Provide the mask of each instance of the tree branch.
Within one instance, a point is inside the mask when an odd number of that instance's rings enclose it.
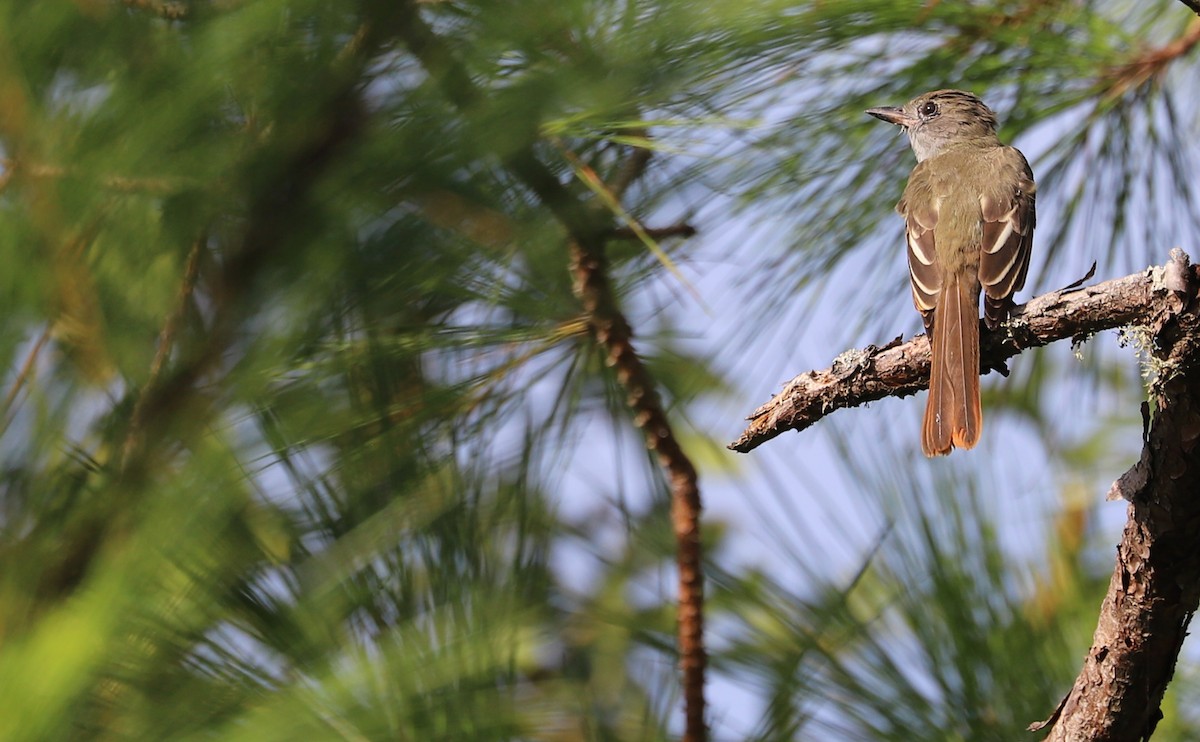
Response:
[[[702,742],[708,737],[705,720],[704,679],[707,660],[703,642],[703,580],[700,529],[701,502],[696,470],[675,436],[656,389],[655,379],[633,348],[631,325],[620,310],[609,280],[605,253],[606,241],[614,235],[612,212],[582,189],[564,183],[536,156],[532,141],[507,154],[497,153],[504,165],[549,210],[565,229],[570,250],[574,289],[586,311],[592,336],[605,354],[627,396],[627,402],[650,450],[654,451],[668,475],[672,495],[671,518],[676,539],[679,582],[678,645],[682,669],[685,721],[684,742]],[[401,36],[406,46],[431,76],[439,81],[444,95],[464,114],[487,101],[451,49],[420,16],[412,0],[400,5],[403,18]],[[649,150],[635,149],[617,181],[618,195],[640,176],[649,161]]]
[[[1073,688],[1048,721],[1030,726],[1032,731],[1054,724],[1047,741],[1088,740],[1092,742],[1119,742],[1149,739],[1162,715],[1160,705],[1200,596],[1200,499],[1195,496],[1200,477],[1200,317],[1196,314],[1198,275],[1178,249],[1165,272],[1167,291],[1156,290],[1146,318],[1156,341],[1154,360],[1159,376],[1150,391],[1155,413],[1150,421],[1141,458],[1113,487],[1112,492],[1129,500],[1127,524],[1117,551],[1117,561],[1090,649]]]
[[[348,83],[324,105],[320,118],[313,121],[311,141],[297,143],[282,162],[274,180],[251,195],[245,229],[225,259],[207,282],[211,289],[214,315],[207,334],[189,347],[180,348],[178,365],[167,373],[161,370],[142,391],[138,403],[137,432],[125,447],[122,468],[127,476],[136,475],[146,467],[146,456],[165,439],[161,427],[186,418],[193,424],[199,415],[179,416],[178,412],[202,399],[195,385],[220,362],[221,356],[233,340],[238,323],[245,317],[247,306],[257,300],[253,287],[265,269],[286,250],[303,222],[302,216],[311,206],[312,190],[340,154],[356,141],[366,125],[367,114],[352,83]]]
[[[1139,88],[1150,83],[1158,83],[1176,61],[1189,55],[1200,42],[1200,18],[1193,18],[1182,35],[1163,46],[1144,51],[1128,62],[1105,71],[1100,79],[1106,86],[1105,98],[1110,100],[1123,95],[1130,90]],[[1200,15],[1200,4],[1192,0],[1184,1]]]
[[[854,407],[885,398],[908,396],[928,387],[930,352],[928,339],[923,335],[901,343],[899,338],[881,347],[847,350],[837,357],[830,368],[801,374],[786,384],[783,390],[749,416],[750,424],[728,447],[743,454],[788,430],[803,430],[837,409]],[[1004,362],[1028,348],[1039,347],[1068,338],[1081,339],[1098,332],[1128,325],[1148,324],[1163,311],[1169,294],[1163,285],[1165,266],[1088,287],[1062,290],[1039,296],[1014,311],[1010,319],[995,332],[981,331],[981,369],[1007,372]]]
[[[1200,15],[1200,1],[1196,0],[1180,0],[1182,3],[1198,15]]]
[[[1029,726],[1031,732],[1053,726],[1047,741],[1123,742],[1149,739],[1162,715],[1160,707],[1191,619],[1200,603],[1200,498],[1194,496],[1200,477],[1200,320],[1197,297],[1200,275],[1180,250],[1173,250],[1168,264],[1087,288],[1062,290],[1033,299],[996,332],[984,334],[981,344],[981,364],[995,369],[1024,349],[1127,325],[1143,327],[1154,349],[1152,365],[1158,376],[1151,389],[1154,416],[1144,404],[1147,430],[1141,459],[1113,485],[1110,495],[1129,499],[1128,519],[1091,647],[1073,688],[1047,720]],[[929,345],[923,336],[909,341],[842,353],[830,369],[802,374],[752,416],[750,428],[729,447],[745,452],[788,429],[804,429],[831,411],[890,396],[906,396],[928,385]]]

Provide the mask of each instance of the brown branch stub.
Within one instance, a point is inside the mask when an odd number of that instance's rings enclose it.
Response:
[[[927,388],[930,358],[928,341],[923,335],[906,342],[843,352],[829,369],[802,373],[787,384],[783,390],[749,416],[749,426],[728,448],[745,453],[788,430],[803,430],[835,410],[858,406],[892,396],[905,397]],[[1005,361],[1026,349],[1132,324],[1152,325],[1158,317],[1170,312],[1169,301],[1173,294],[1164,284],[1163,268],[1150,270],[1083,288],[1053,292],[1035,298],[1015,310],[1009,321],[996,332],[983,332],[981,339],[981,369],[1002,369]]]
[[[1100,742],[1149,739],[1162,715],[1160,705],[1190,623],[1200,600],[1200,552],[1195,547],[1200,534],[1200,498],[1195,497],[1196,482],[1200,480],[1200,318],[1195,311],[1197,277],[1180,251],[1174,251],[1172,263],[1163,274],[1185,277],[1181,290],[1170,292],[1177,310],[1157,314],[1150,325],[1158,346],[1153,358],[1159,374],[1150,391],[1155,409],[1145,441],[1143,456],[1122,479],[1121,495],[1129,499],[1127,523],[1117,551],[1117,561],[1084,665],[1054,724],[1047,742],[1085,739]]]

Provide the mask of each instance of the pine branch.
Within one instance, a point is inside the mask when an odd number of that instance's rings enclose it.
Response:
[[[627,394],[627,402],[650,450],[654,451],[668,475],[672,496],[671,518],[676,538],[679,581],[678,645],[681,658],[685,712],[684,742],[702,742],[708,737],[705,722],[704,679],[707,660],[703,642],[703,582],[700,525],[701,504],[696,470],[677,440],[656,390],[655,380],[632,346],[632,328],[619,308],[609,280],[605,252],[606,241],[614,235],[611,212],[582,189],[562,182],[535,154],[531,142],[501,157],[505,168],[518,178],[559,221],[568,235],[575,290],[587,314],[591,332]],[[401,5],[403,42],[431,76],[439,81],[444,94],[460,111],[467,112],[486,101],[452,51],[422,18],[411,1]],[[618,191],[622,191],[640,176],[649,161],[648,151],[635,150],[618,181]]]
[[[1186,29],[1179,37],[1161,47],[1150,49],[1139,54],[1133,60],[1105,72],[1100,79],[1105,86],[1104,100],[1112,100],[1118,98],[1133,89],[1137,89],[1150,84],[1158,84],[1176,61],[1189,56],[1200,43],[1200,17],[1191,19]]]
[[[149,451],[162,440],[161,428],[181,418],[178,413],[201,400],[195,385],[216,366],[234,337],[238,322],[245,316],[246,306],[255,300],[254,285],[261,275],[291,244],[306,209],[311,209],[312,191],[318,181],[361,134],[368,116],[353,85],[349,83],[325,104],[320,120],[314,122],[312,140],[299,143],[283,162],[274,181],[254,195],[248,207],[245,228],[238,242],[209,281],[214,305],[214,317],[206,336],[192,347],[180,348],[180,364],[169,373],[163,373],[144,389],[138,403],[137,430],[123,456],[125,473],[134,475],[145,466]]]
[[[899,338],[881,347],[847,350],[837,357],[830,368],[806,372],[789,381],[781,392],[750,414],[747,429],[727,447],[743,454],[788,430],[803,430],[838,409],[854,407],[889,397],[906,397],[928,387],[930,352],[928,339],[922,335],[902,343]],[[1010,319],[995,332],[981,331],[981,369],[1007,372],[1004,362],[1028,348],[1039,347],[1067,338],[1080,339],[1101,331],[1131,325],[1148,325],[1166,309],[1169,293],[1162,284],[1165,266],[1084,288],[1065,289],[1037,297],[1014,311]]]
[[[1128,518],[1107,596],[1102,604],[1093,643],[1073,688],[1048,720],[1031,725],[1031,732],[1053,726],[1047,742],[1085,739],[1094,742],[1148,739],[1162,715],[1160,705],[1200,597],[1200,501],[1194,494],[1200,478],[1200,319],[1197,292],[1200,275],[1180,250],[1174,250],[1168,264],[1090,287],[1058,291],[1030,300],[997,332],[984,334],[981,344],[982,366],[996,368],[1024,349],[1127,325],[1139,326],[1152,336],[1157,379],[1151,390],[1155,412],[1149,420],[1149,405],[1143,408],[1147,429],[1142,458],[1114,484],[1109,494],[1129,500]],[[887,397],[910,395],[928,384],[929,346],[924,336],[909,341],[843,353],[830,369],[802,374],[753,415],[751,427],[729,447],[745,452],[788,429],[802,430],[832,411]]]
[[[1149,739],[1162,715],[1160,704],[1173,673],[1190,621],[1200,601],[1200,499],[1195,496],[1200,473],[1200,321],[1196,311],[1197,273],[1178,249],[1164,274],[1170,291],[1156,292],[1146,318],[1156,341],[1154,356],[1160,375],[1150,391],[1155,411],[1149,422],[1141,459],[1115,483],[1110,494],[1128,499],[1128,516],[1107,595],[1103,601],[1093,643],[1074,686],[1049,720],[1030,726],[1031,731],[1054,725],[1047,742],[1085,739],[1100,742]],[[1143,416],[1149,418],[1149,405],[1143,405]]]

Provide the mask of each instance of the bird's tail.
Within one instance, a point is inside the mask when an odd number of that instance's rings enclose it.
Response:
[[[977,298],[972,296],[972,287],[959,277],[949,277],[949,282],[942,287],[937,303],[932,331],[932,354],[929,393],[922,431],[922,447],[926,456],[945,455],[954,447],[970,449],[978,442],[982,427],[982,417],[979,381],[979,324]]]

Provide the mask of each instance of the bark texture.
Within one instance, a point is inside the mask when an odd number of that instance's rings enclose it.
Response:
[[[1147,318],[1155,336],[1158,377],[1151,390],[1152,412],[1141,459],[1114,484],[1111,495],[1128,499],[1128,519],[1117,553],[1116,566],[1101,611],[1091,647],[1074,686],[1049,721],[1032,725],[1033,730],[1054,724],[1047,740],[1054,742],[1123,742],[1149,739],[1162,715],[1160,705],[1200,596],[1200,499],[1196,493],[1200,475],[1200,324],[1196,312],[1197,273],[1178,252],[1165,272],[1169,288]]]

